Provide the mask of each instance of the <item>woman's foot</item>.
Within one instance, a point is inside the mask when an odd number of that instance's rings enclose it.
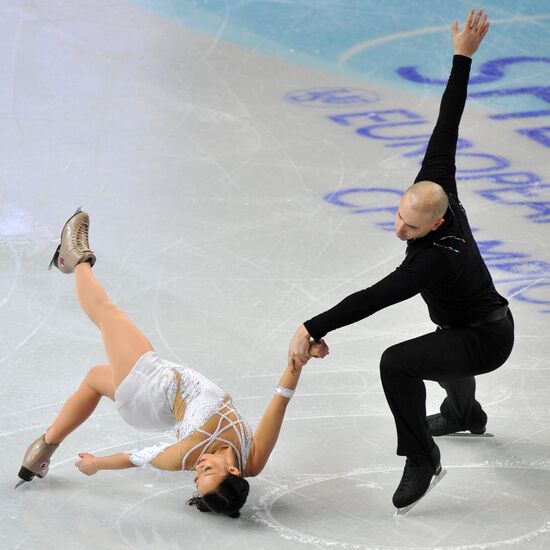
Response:
[[[45,433],[29,446],[26,452],[18,475],[21,481],[16,485],[15,489],[25,482],[29,482],[36,476],[43,478],[48,472],[51,457],[59,445],[46,443],[45,438]]]
[[[50,263],[49,270],[54,266],[64,273],[73,273],[77,264],[84,262],[88,262],[93,266],[96,260],[95,256],[89,247],[88,238],[89,216],[78,207],[75,213],[65,224],[61,233],[61,242],[56,251]]]

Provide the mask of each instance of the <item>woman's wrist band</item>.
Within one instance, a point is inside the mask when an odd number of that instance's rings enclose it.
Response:
[[[277,386],[276,390],[276,394],[277,394],[288,399],[290,399],[294,396],[295,392],[295,390],[290,389],[282,387],[283,386]]]

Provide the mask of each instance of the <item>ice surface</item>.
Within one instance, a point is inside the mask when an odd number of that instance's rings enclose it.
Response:
[[[111,402],[101,403],[91,418],[59,447],[47,477],[13,491],[24,450],[44,430],[91,366],[106,361],[98,333],[78,307],[71,277],[46,271],[63,223],[79,204],[91,214],[90,239],[98,258],[95,271],[113,300],[129,314],[167,360],[186,362],[229,391],[252,423],[256,424],[284,368],[288,341],[298,324],[393,270],[404,254],[403,245],[387,228],[396,198],[417,173],[419,140],[402,138],[431,131],[441,86],[406,81],[395,72],[418,55],[418,71],[434,80],[447,77],[451,51],[448,33],[437,29],[462,16],[468,4],[439,2],[434,13],[412,1],[375,9],[375,2],[339,2],[147,2],[64,0],[41,2],[6,0],[0,6],[1,79],[0,290],[0,451],[2,455],[0,549],[354,548],[541,549],[550,547],[550,445],[549,408],[550,216],[539,203],[549,200],[546,186],[550,165],[547,102],[534,93],[469,98],[460,136],[473,144],[459,161],[461,195],[500,291],[510,298],[517,326],[515,351],[504,367],[478,379],[478,396],[488,413],[491,438],[446,438],[438,440],[447,476],[411,513],[396,522],[391,501],[404,461],[395,455],[394,425],[378,378],[378,359],[387,346],[432,329],[424,304],[416,298],[328,336],[331,356],[308,364],[268,467],[252,483],[251,495],[239,521],[199,513],[183,504],[193,491],[192,475],[135,469],[83,477],[73,465],[77,451],[107,454],[164,441],[166,434],[142,434],[123,424]],[[497,18],[472,72],[489,60],[515,57],[500,80],[471,86],[470,92],[548,86],[548,61],[517,59],[543,56],[548,49],[548,4],[487,2]],[[357,118],[345,126],[328,117],[372,110],[406,110],[415,125],[382,129],[383,140],[359,136]],[[296,90],[353,89],[309,102]],[[436,384],[428,383],[428,410],[435,413],[444,394]],[[259,19],[274,12],[272,29],[262,37]],[[538,116],[497,119],[493,115],[538,111]],[[345,16],[353,23],[353,32],[346,34]],[[510,184],[531,178],[530,187]]]

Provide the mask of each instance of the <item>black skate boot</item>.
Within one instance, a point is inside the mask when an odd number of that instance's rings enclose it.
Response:
[[[435,444],[429,458],[425,455],[418,455],[407,457],[405,466],[401,480],[398,487],[393,496],[393,503],[397,510],[396,515],[402,515],[406,513],[438,483],[447,472],[442,467],[440,461],[440,450]]]
[[[486,425],[472,426],[462,426],[449,419],[445,418],[441,413],[431,415],[427,416],[428,428],[431,435],[436,437],[454,434],[458,432],[463,432],[468,431],[472,434],[477,435],[483,435],[486,431]]]

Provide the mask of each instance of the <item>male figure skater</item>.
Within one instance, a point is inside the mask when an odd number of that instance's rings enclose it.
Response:
[[[432,437],[465,430],[484,434],[487,416],[475,398],[475,375],[493,371],[506,361],[513,347],[513,321],[507,300],[498,294],[472,234],[464,209],[458,198],[455,176],[455,158],[459,124],[466,100],[471,59],[489,29],[487,15],[471,9],[462,32],[455,21],[452,27],[455,54],[449,80],[442,98],[438,120],[428,145],[421,169],[413,184],[402,196],[395,217],[395,234],[407,244],[405,260],[396,270],[372,286],[349,296],[331,309],[309,320],[299,327],[289,344],[288,363],[300,368],[308,361],[310,338],[318,341],[331,331],[358,321],[384,308],[420,293],[427,305],[431,319],[439,327],[433,332],[392,346],[383,353],[380,364],[383,389],[395,420],[398,440],[397,455],[407,456],[403,475],[392,501],[398,509],[409,507],[423,496],[437,481],[441,471],[440,452]],[[437,381],[448,392],[439,413],[426,418],[424,379]]]

